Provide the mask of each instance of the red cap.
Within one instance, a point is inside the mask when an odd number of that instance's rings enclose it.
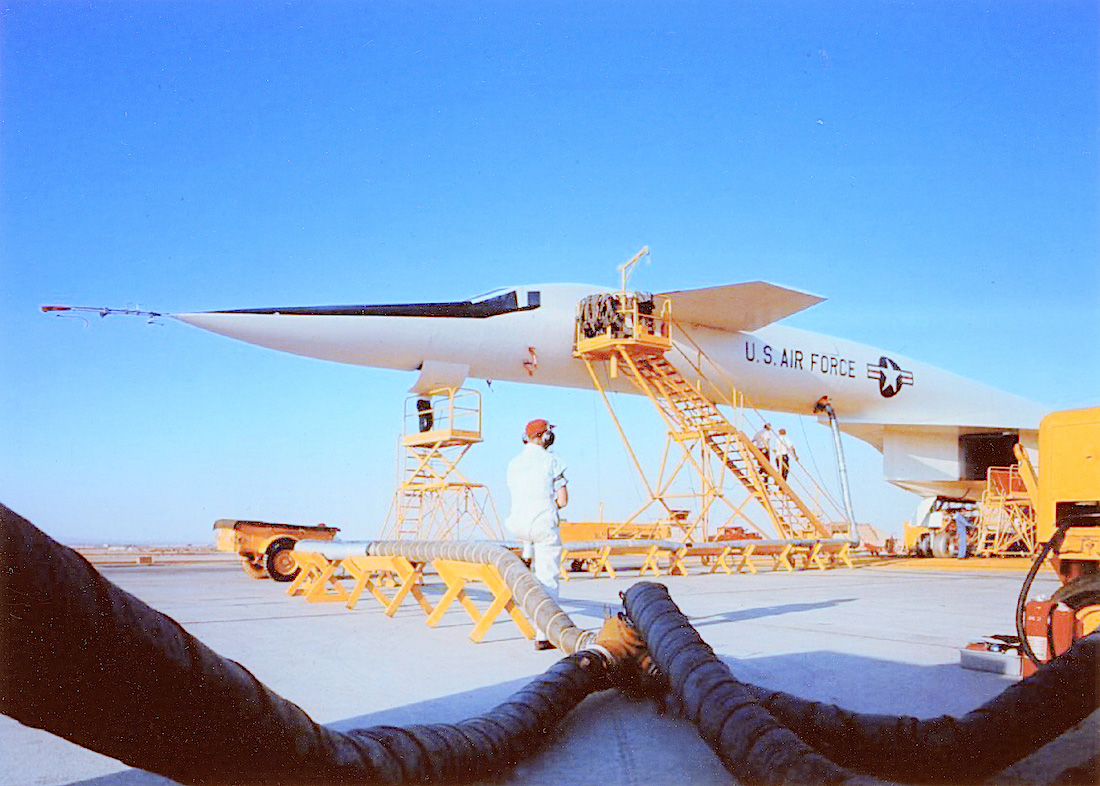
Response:
[[[552,427],[545,419],[536,419],[527,423],[525,433],[528,440],[535,438],[542,434]]]

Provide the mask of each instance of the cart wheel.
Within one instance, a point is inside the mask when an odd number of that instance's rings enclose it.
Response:
[[[265,559],[265,567],[268,574],[277,582],[291,582],[298,574],[299,570],[292,554],[296,541],[291,538],[282,538],[271,543],[266,550]]]
[[[250,577],[256,579],[264,579],[269,576],[262,562],[256,563],[246,557],[242,557],[241,562],[244,572]]]
[[[580,572],[584,570],[585,565],[585,561],[582,559],[573,559],[570,568],[570,572]]]

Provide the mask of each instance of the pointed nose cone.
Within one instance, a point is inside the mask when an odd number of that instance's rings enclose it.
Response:
[[[281,313],[277,310],[259,312],[207,312],[172,314],[173,318],[190,325],[238,340],[272,349],[308,357],[351,364],[413,370],[421,366],[430,336],[425,331],[411,329],[410,320],[379,318],[359,318],[354,316],[323,314]]]
[[[296,326],[285,324],[278,313],[266,314],[254,314],[223,312],[198,312],[192,313],[172,314],[172,318],[196,327],[249,343],[298,354],[310,354],[304,351],[302,323]]]

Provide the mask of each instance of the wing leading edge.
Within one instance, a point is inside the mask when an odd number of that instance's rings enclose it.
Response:
[[[672,301],[672,315],[677,321],[727,331],[752,331],[777,321],[823,301],[822,297],[760,281],[714,287],[658,293],[654,298]]]

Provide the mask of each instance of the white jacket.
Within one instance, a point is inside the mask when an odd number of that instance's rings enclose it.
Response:
[[[555,454],[533,443],[527,443],[523,449],[508,465],[507,481],[511,497],[511,511],[505,522],[505,526],[517,539],[535,542],[545,539],[556,531],[558,524],[557,490],[567,484],[564,475],[566,468],[564,462]]]

